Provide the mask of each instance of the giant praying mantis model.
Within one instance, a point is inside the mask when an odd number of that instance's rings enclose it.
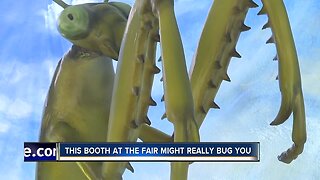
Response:
[[[139,137],[144,142],[200,142],[199,129],[209,109],[220,107],[213,101],[222,81],[231,81],[226,71],[232,57],[241,57],[235,49],[240,33],[251,29],[243,23],[249,8],[254,8],[259,6],[251,0],[214,0],[208,16],[188,75],[181,40],[174,13],[174,0],[137,0],[131,9],[127,4],[115,2],[92,3],[70,6],[59,0],[54,1],[65,8],[59,17],[58,28],[61,34],[74,44],[72,48],[59,63],[50,87],[44,112],[40,137],[40,141],[121,142],[136,142]],[[269,18],[268,22],[263,28],[271,28],[273,35],[266,43],[275,43],[278,53],[276,58],[279,64],[279,73],[278,77],[282,99],[279,113],[270,125],[279,125],[286,121],[293,112],[293,129],[292,134],[293,146],[278,157],[281,162],[289,163],[302,153],[306,137],[306,131],[304,105],[299,68],[295,46],[287,14],[282,0],[262,0],[264,6],[258,15],[267,14]],[[38,164],[37,173],[37,179],[121,179],[126,168],[134,170],[128,162],[107,162],[95,163],[91,162],[65,163],[48,162]],[[150,121],[147,115],[149,106],[157,105],[151,97],[151,92],[154,75],[161,71],[155,64],[157,41],[161,46],[161,52],[165,107],[166,111],[165,116],[174,126],[174,135],[170,136],[150,126]],[[189,162],[171,162],[171,179],[187,179]],[[112,67],[111,58],[118,61],[117,68],[115,76]]]

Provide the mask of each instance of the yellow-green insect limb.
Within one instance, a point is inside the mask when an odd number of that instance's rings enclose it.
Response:
[[[227,81],[231,81],[227,73],[227,69],[231,58],[234,57],[240,58],[241,57],[235,49],[240,33],[251,29],[243,23],[249,7],[250,8],[258,7],[253,1],[249,0],[215,0],[211,8],[201,35],[197,50],[194,57],[192,66],[189,71],[192,90],[195,106],[196,121],[200,127],[207,113],[210,108],[221,108],[213,101],[223,80]]]
[[[136,90],[134,86],[134,75],[137,62],[137,57],[135,49],[137,45],[135,39],[140,28],[139,23],[139,17],[136,12],[136,3],[129,16],[128,23],[125,31],[120,50],[119,58],[117,66],[116,74],[112,96],[112,100],[109,119],[108,132],[106,139],[107,142],[130,142],[133,134],[138,134],[139,128],[131,126],[134,121],[136,108],[137,94]],[[102,175],[104,179],[122,179],[122,175],[125,169],[125,163],[117,162],[104,162],[102,169]]]
[[[270,125],[277,125],[281,124],[287,120],[293,111],[293,124],[292,139],[294,143],[292,147],[278,157],[281,162],[289,163],[302,153],[306,139],[306,130],[305,113],[303,96],[302,92],[300,72],[297,54],[290,25],[285,7],[282,0],[262,0],[264,6],[260,14],[264,13],[268,15],[270,25],[273,35],[272,39],[274,40],[277,50],[279,69],[279,84],[282,98],[279,112],[275,120]]]
[[[139,138],[140,139],[144,142],[172,142],[173,140],[172,136],[170,136],[167,134],[161,131],[146,124],[142,124],[141,127],[140,131]]]
[[[151,1],[153,10],[158,18],[159,19],[160,41],[162,52],[162,64],[164,83],[165,104],[167,117],[174,125],[174,142],[198,142],[200,139],[198,129],[194,115],[194,108],[190,82],[188,76],[182,44],[178,29],[173,7],[173,1],[169,0],[160,1],[156,0],[155,1]],[[188,173],[189,162],[171,162],[171,180],[180,179],[187,179]]]
[[[69,5],[64,2],[65,1],[59,0],[53,0],[53,1],[63,8],[64,8],[64,9],[68,7]]]
[[[143,68],[140,81],[141,81],[140,86],[140,93],[137,105],[138,106],[138,110],[136,113],[136,117],[135,119],[138,124],[144,123],[151,124],[151,123],[147,115],[148,110],[149,106],[157,106],[156,102],[152,99],[151,94],[152,86],[154,78],[154,74],[159,73],[160,70],[155,64],[156,41],[152,37],[158,32],[156,30],[151,30],[147,35],[146,43],[146,47],[145,48],[146,52],[144,55]]]
[[[142,124],[150,122],[147,116],[148,107],[151,105],[155,105],[155,101],[151,97],[151,90],[153,82],[153,75],[159,71],[155,66],[155,58],[156,42],[153,37],[155,32],[152,27],[146,28],[144,23],[141,23],[141,13],[139,8],[141,7],[141,1],[137,1],[132,10],[128,22],[122,43],[114,86],[113,96],[109,121],[109,130],[107,138],[107,142],[136,142],[139,135]],[[106,179],[120,179],[125,169],[124,163],[114,162],[105,162],[103,168],[103,177]]]
[[[160,39],[162,50],[162,60],[164,83],[166,113],[170,121],[175,125],[179,126],[175,132],[175,139],[186,142],[199,141],[199,137],[198,130],[193,129],[196,125],[194,119],[194,115],[192,95],[186,67],[182,44],[173,9],[173,1],[169,0],[164,1],[154,2],[155,8],[156,6],[157,16],[159,20]],[[190,128],[189,131],[188,133],[186,128]],[[182,126],[187,127],[183,130]]]

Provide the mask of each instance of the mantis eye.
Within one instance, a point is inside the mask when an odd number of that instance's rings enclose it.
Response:
[[[89,21],[90,17],[88,12],[84,7],[75,5],[76,6],[70,6],[63,10],[59,17],[58,22],[58,29],[61,34],[61,35],[70,40],[75,40],[83,38],[88,34],[89,30]]]

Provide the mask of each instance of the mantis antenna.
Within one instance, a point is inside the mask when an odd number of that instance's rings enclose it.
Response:
[[[69,5],[64,2],[65,1],[59,0],[53,0],[54,2],[61,6],[61,7],[65,9],[65,8],[69,6]]]

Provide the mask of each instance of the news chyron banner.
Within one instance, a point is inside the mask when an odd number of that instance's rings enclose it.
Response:
[[[259,142],[244,142],[238,143],[234,142],[228,143],[203,142],[199,143],[34,143],[36,142],[29,143],[25,142],[24,145],[24,161],[28,162],[43,161],[190,161],[195,162],[199,161],[216,162],[260,162],[260,146]]]

